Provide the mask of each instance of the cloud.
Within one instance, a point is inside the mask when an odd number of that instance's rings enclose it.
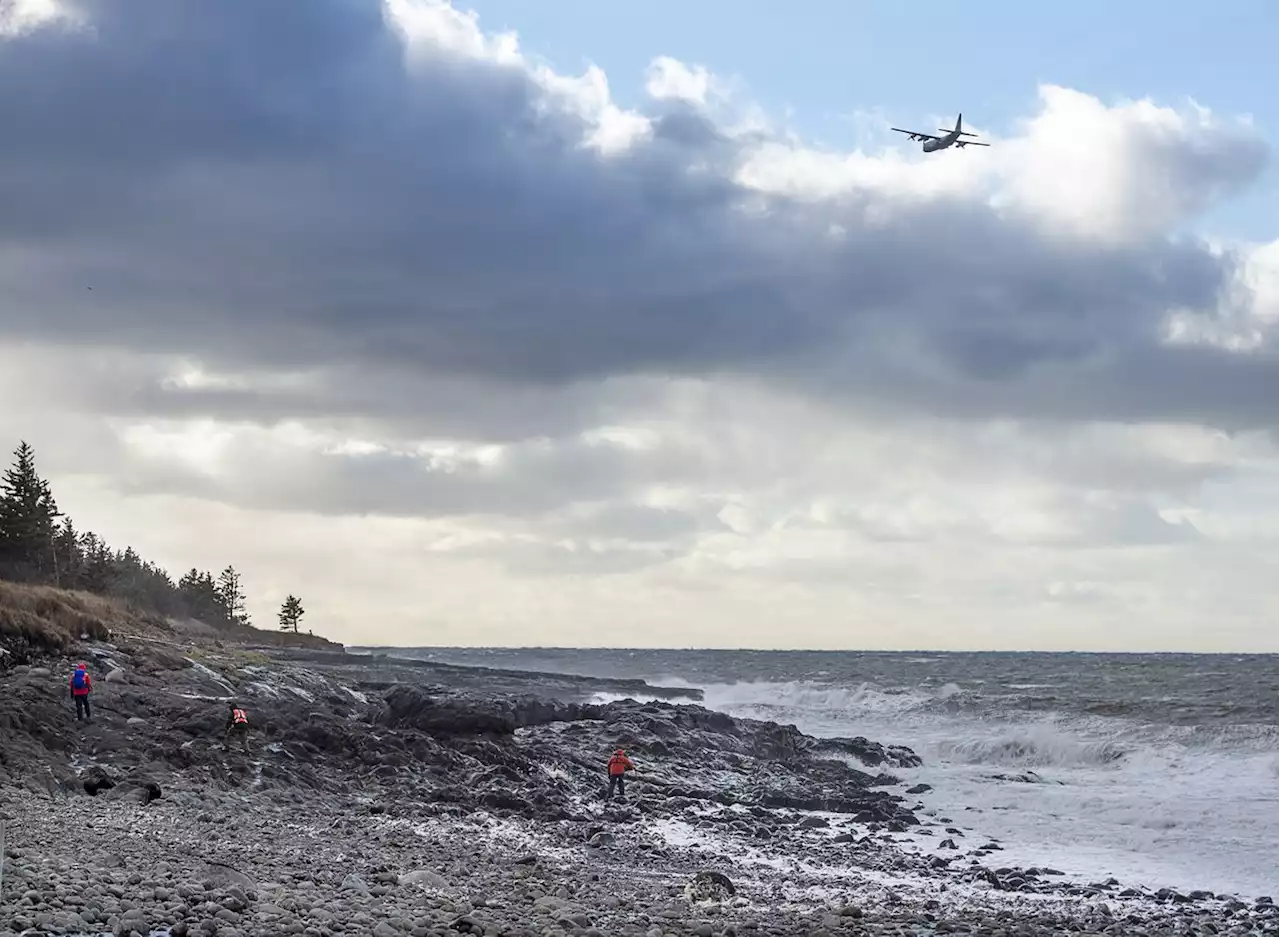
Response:
[[[647,95],[655,100],[675,99],[699,106],[705,106],[716,87],[714,76],[703,66],[691,66],[668,56],[659,56],[650,63],[646,78],[645,88]]]
[[[815,149],[705,68],[658,56],[649,67],[640,104],[620,105],[601,67],[567,76],[464,11],[430,0],[259,5],[174,2],[137,17],[106,1],[35,5],[1,32],[0,111],[8,139],[0,167],[0,393],[15,403],[0,428],[39,441],[43,458],[124,538],[151,538],[122,506],[156,499],[332,531],[378,556],[391,550],[375,532],[415,530],[396,547],[473,579],[493,622],[517,620],[538,583],[574,581],[582,611],[565,610],[564,635],[616,596],[637,623],[697,610],[710,641],[726,640],[746,612],[757,637],[804,608],[828,623],[857,612],[917,622],[922,594],[966,595],[968,622],[1088,599],[1094,614],[1120,614],[1146,592],[1111,573],[1111,550],[1143,552],[1149,565],[1130,582],[1155,583],[1191,562],[1240,564],[1236,549],[1274,549],[1274,499],[1252,486],[1275,467],[1277,245],[1210,243],[1184,233],[1202,211],[1250,185],[1274,154],[1246,121],[1223,119],[1194,104],[1101,100],[1067,88],[1042,86],[1034,113],[1016,127],[983,130],[993,147],[924,156],[904,146],[840,153]],[[999,577],[1018,548],[1018,586],[980,594],[951,572]],[[1245,619],[1274,604],[1274,575],[1240,586]],[[326,600],[352,609],[392,583],[371,576]],[[742,569],[788,587],[769,597],[742,582]],[[261,555],[256,571],[276,579],[285,561]],[[852,563],[884,568],[841,587]],[[1242,503],[1214,502],[1222,488],[1248,492]],[[253,548],[229,532],[225,550]]]

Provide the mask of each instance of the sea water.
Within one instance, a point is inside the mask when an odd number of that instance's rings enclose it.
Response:
[[[969,830],[970,846],[995,839],[1004,848],[995,858],[999,865],[1048,866],[1087,881],[1116,877],[1127,885],[1203,889],[1249,896],[1276,896],[1280,848],[1276,655],[1143,655],[1016,653],[899,653],[494,649],[419,649],[397,649],[398,654],[450,662],[610,677],[639,677],[658,684],[700,687],[707,706],[735,715],[790,723],[813,735],[854,736],[909,746],[925,759],[922,768],[893,770],[905,782],[932,785],[919,799],[929,813]]]

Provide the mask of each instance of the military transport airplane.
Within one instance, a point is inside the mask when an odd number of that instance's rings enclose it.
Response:
[[[989,146],[989,144],[960,138],[964,136],[977,136],[961,129],[962,114],[957,116],[957,121],[954,129],[949,131],[944,128],[939,128],[944,133],[941,137],[898,128],[890,128],[895,131],[907,134],[912,141],[924,141],[922,151],[928,153],[955,145],[958,149],[968,145]]]

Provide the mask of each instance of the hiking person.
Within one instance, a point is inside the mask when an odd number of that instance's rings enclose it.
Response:
[[[75,704],[77,721],[85,721],[92,722],[89,696],[92,689],[92,680],[85,663],[80,662],[69,679],[69,689]]]
[[[230,704],[223,744],[224,750],[228,750],[228,743],[233,733],[240,737],[243,751],[248,754],[248,734],[249,726],[246,710],[239,708],[233,700]]]
[[[608,762],[609,785],[606,800],[612,799],[616,787],[620,799],[625,801],[625,771],[634,770],[634,765],[627,756],[624,750],[620,748],[613,753]]]

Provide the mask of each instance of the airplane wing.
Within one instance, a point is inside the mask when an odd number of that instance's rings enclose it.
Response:
[[[900,128],[890,128],[891,130],[904,133],[908,135],[910,139],[915,141],[929,139],[936,140],[941,138],[936,136],[914,131],[907,130]]]
[[[963,140],[957,140],[954,145],[959,148],[971,145],[984,146],[990,146],[990,144],[975,141]]]

